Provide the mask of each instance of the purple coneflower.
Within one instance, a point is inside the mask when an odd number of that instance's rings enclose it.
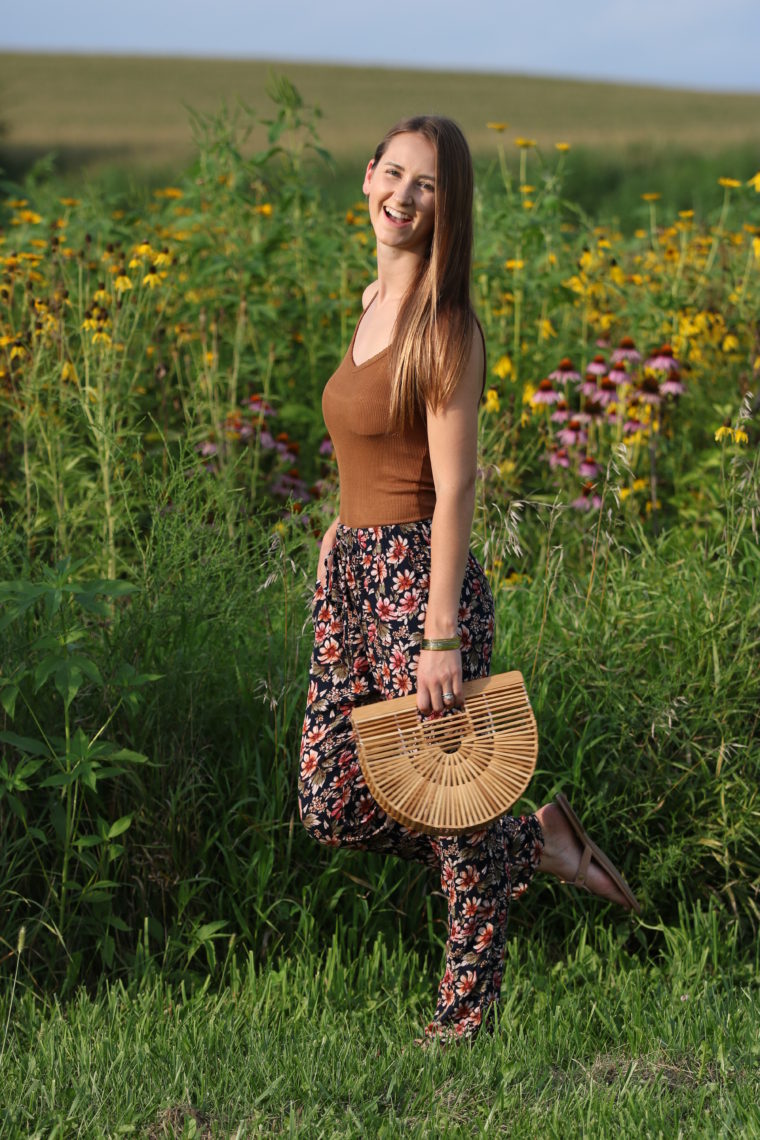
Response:
[[[579,465],[579,474],[585,479],[594,479],[601,469],[594,459],[590,456],[586,456]]]
[[[557,440],[566,447],[578,444],[584,444],[587,442],[588,434],[583,428],[578,417],[573,417],[564,429],[560,430],[557,434]]]
[[[196,445],[196,448],[204,458],[217,454],[217,445],[211,441],[204,441],[203,443]]]
[[[597,397],[598,386],[597,385],[597,376],[593,374],[588,374],[585,380],[580,386],[579,390],[580,394],[586,397],[594,399]]]
[[[595,399],[604,407],[605,407],[617,401],[618,395],[615,382],[611,381],[609,377],[602,377]]]
[[[548,405],[554,403],[560,400],[560,395],[553,387],[551,380],[545,379],[540,382],[537,390],[531,398],[531,404],[544,404]]]
[[[576,371],[570,358],[564,357],[559,363],[556,369],[548,375],[549,380],[559,383],[564,384],[570,381],[579,381],[581,378],[580,373]]]
[[[680,373],[677,369],[669,374],[660,387],[660,391],[663,396],[677,396],[685,393],[686,389],[680,378]]]
[[[571,414],[566,401],[562,397],[558,402],[555,409],[550,416],[552,422],[563,423],[569,419]]]
[[[547,456],[551,470],[557,467],[569,468],[570,462],[568,453],[565,448],[558,448],[551,451]]]
[[[580,496],[574,500],[570,505],[575,509],[585,511],[600,508],[602,503],[601,497],[595,493],[595,484],[588,482],[584,484]]]
[[[625,361],[629,361],[634,364],[638,364],[642,358],[635,346],[635,341],[630,337],[626,336],[621,339],[619,346],[612,353],[611,358],[612,362],[616,364]]]
[[[600,376],[607,373],[608,367],[604,357],[601,355],[597,355],[588,363],[586,370],[587,376]]]
[[[608,374],[608,378],[612,383],[617,385],[631,382],[631,376],[623,367],[612,367]]]
[[[645,362],[645,368],[655,371],[664,372],[671,372],[678,369],[678,364],[674,357],[673,350],[669,344],[665,344],[650,357]]]
[[[662,398],[660,390],[659,382],[656,377],[650,376],[645,376],[641,382],[636,394],[638,400],[643,403],[658,406],[661,402]]]
[[[332,456],[334,451],[332,441],[328,435],[322,442],[319,449],[319,454],[322,456]]]

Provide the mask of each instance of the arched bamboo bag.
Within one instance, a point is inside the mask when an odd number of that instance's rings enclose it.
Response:
[[[464,708],[448,710],[438,717],[421,719],[416,708],[416,695],[360,706],[352,714],[362,772],[373,797],[391,817],[413,830],[435,835],[478,830],[506,812],[526,788],[536,767],[538,747],[537,727],[520,671],[513,671],[463,684]]]

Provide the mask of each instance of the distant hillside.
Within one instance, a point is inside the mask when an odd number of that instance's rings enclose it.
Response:
[[[509,122],[506,141],[523,134],[547,146],[559,141],[620,151],[635,145],[712,152],[735,146],[757,145],[760,155],[760,95],[720,94],[513,75],[400,70],[277,62],[24,54],[0,54],[0,116],[5,126],[4,150],[19,156],[40,154],[55,149],[68,164],[112,162],[165,167],[185,160],[193,150],[187,106],[209,112],[238,98],[262,111],[267,108],[266,81],[271,68],[289,76],[308,103],[317,103],[325,114],[320,129],[324,143],[339,160],[364,155],[389,124],[405,114],[428,110],[451,115],[462,124],[475,151],[493,151],[494,135],[485,126],[491,119]]]

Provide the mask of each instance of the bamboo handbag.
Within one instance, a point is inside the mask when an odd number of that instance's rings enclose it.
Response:
[[[430,834],[448,834],[480,829],[507,811],[528,785],[536,766],[538,747],[536,724],[521,672],[512,671],[463,684],[464,707],[448,709],[436,717],[421,718],[413,695],[357,707],[352,715],[362,773],[373,796],[387,814],[410,829]]]

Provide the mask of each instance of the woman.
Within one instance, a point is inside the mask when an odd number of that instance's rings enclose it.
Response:
[[[460,705],[463,682],[489,673],[493,636],[493,601],[484,573],[469,551],[476,476],[478,406],[485,380],[485,343],[469,301],[472,237],[472,162],[467,144],[456,123],[429,115],[402,121],[387,133],[367,167],[363,186],[377,242],[377,279],[363,292],[363,312],[344,360],[325,386],[322,411],[336,451],[340,480],[340,513],[323,537],[313,611],[315,639],[301,751],[299,806],[305,828],[321,843],[379,851],[426,863],[439,871],[450,909],[447,960],[433,1020],[425,1029],[426,1037],[472,1037],[486,1023],[499,997],[509,902],[526,890],[536,870],[552,873],[628,908],[637,904],[610,863],[590,842],[564,800],[519,819],[505,816],[481,832],[440,838],[414,833],[389,818],[372,798],[360,773],[350,715],[356,704],[415,692],[421,714]]]

